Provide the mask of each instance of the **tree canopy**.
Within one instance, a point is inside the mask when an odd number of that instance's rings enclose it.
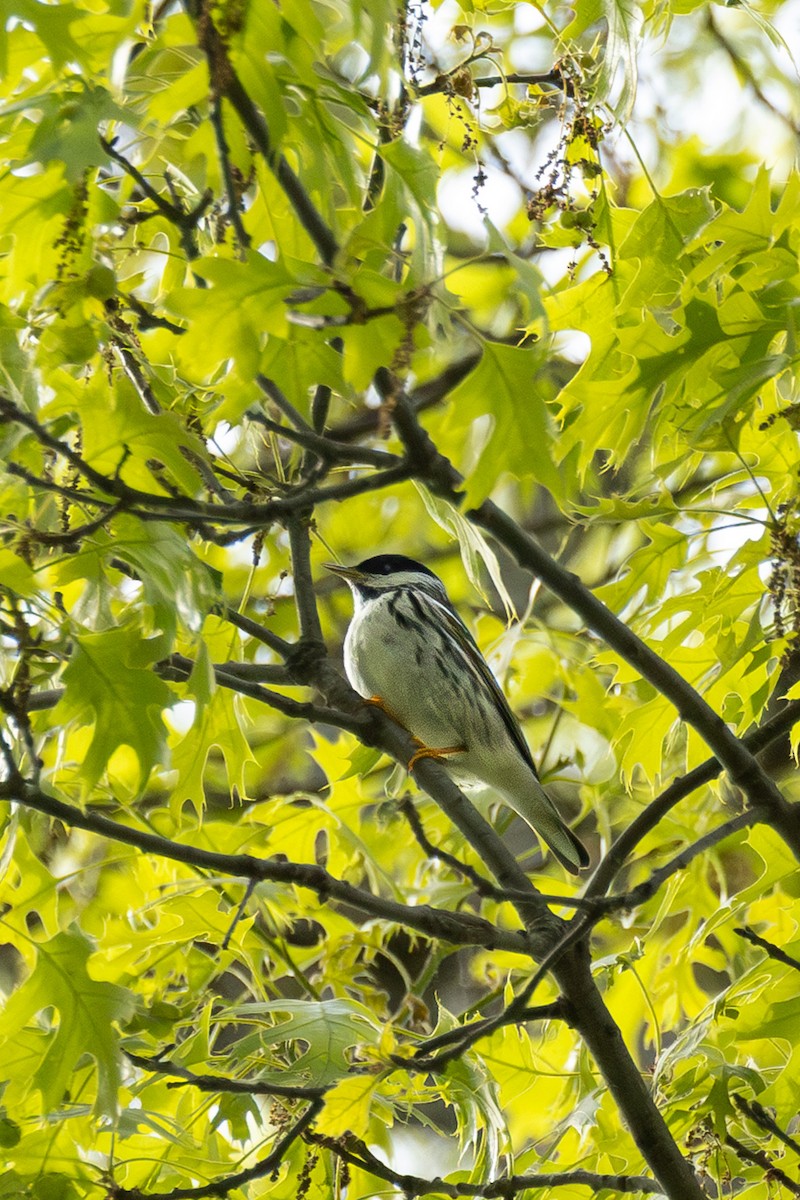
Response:
[[[88,3],[7,0],[0,37],[0,416],[2,423],[0,894],[1,1196],[49,1200],[368,1197],[779,1197],[800,1195],[798,800],[800,521],[796,324],[800,291],[800,179],[793,165],[800,120],[788,3],[443,3],[340,0],[92,0]],[[593,868],[575,881],[505,807],[466,800],[433,758],[414,765],[410,735],[348,687],[340,657],[352,600],[322,565],[382,551],[410,554],[437,570],[520,716],[544,783],[590,850]]]

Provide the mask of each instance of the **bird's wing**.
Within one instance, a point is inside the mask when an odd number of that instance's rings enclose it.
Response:
[[[494,699],[511,739],[538,779],[538,774],[527,742],[520,725],[494,675],[480,651],[470,632],[454,609],[426,593],[425,600],[435,609],[434,620],[443,625],[458,647],[468,668],[476,678],[477,685],[488,688]]]

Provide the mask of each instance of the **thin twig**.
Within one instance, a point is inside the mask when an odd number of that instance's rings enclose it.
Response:
[[[352,465],[365,464],[381,468],[397,465],[403,461],[399,456],[390,452],[363,446],[354,447],[347,443],[336,442],[333,438],[320,435],[306,428],[289,428],[257,411],[249,410],[247,416],[249,420],[262,426],[268,430],[311,451],[317,456],[331,462],[340,462]]]
[[[323,1107],[323,1099],[315,1099],[279,1139],[267,1157],[253,1166],[237,1173],[197,1187],[177,1187],[165,1192],[142,1191],[138,1188],[127,1189],[112,1185],[108,1193],[112,1200],[202,1200],[206,1197],[222,1197],[252,1181],[270,1175],[282,1162],[292,1143],[306,1131]]]
[[[627,1194],[641,1193],[654,1194],[662,1191],[658,1182],[643,1176],[605,1175],[579,1169],[561,1172],[540,1172],[524,1175],[511,1175],[483,1183],[462,1181],[450,1182],[438,1177],[431,1179],[399,1172],[379,1160],[365,1144],[351,1135],[339,1140],[312,1133],[306,1139],[327,1149],[351,1165],[362,1169],[373,1176],[387,1181],[409,1198],[431,1195],[445,1196],[454,1200],[473,1197],[489,1200],[506,1200],[528,1190],[584,1186],[598,1192],[606,1189]]]
[[[773,1161],[765,1151],[757,1148],[750,1149],[729,1133],[725,1137],[725,1144],[734,1150],[741,1161],[761,1167],[769,1178],[780,1182],[792,1195],[800,1196],[800,1183],[793,1180],[780,1168]]]
[[[663,793],[648,804],[620,834],[603,859],[599,863],[587,885],[584,895],[588,898],[604,895],[628,857],[642,840],[674,806],[698,788],[722,773],[723,767],[717,759],[712,757],[671,784]],[[743,737],[742,741],[752,754],[758,754],[774,741],[787,733],[800,718],[800,699],[787,703],[776,716]]]
[[[734,932],[754,945],[764,950],[770,958],[794,969],[800,971],[800,961],[790,956],[778,946],[757,934],[751,927],[735,927]]]
[[[248,1095],[272,1095],[293,1099],[317,1099],[324,1095],[328,1088],[323,1086],[314,1087],[276,1083],[256,1079],[252,1080],[235,1079],[209,1074],[196,1074],[172,1060],[142,1056],[123,1047],[126,1057],[135,1065],[144,1070],[167,1076],[172,1076],[183,1083],[192,1085],[202,1091],[221,1092]]]
[[[247,251],[251,245],[251,238],[244,226],[241,211],[241,203],[234,180],[229,148],[225,134],[221,96],[213,95],[210,102],[210,117],[215,136],[219,161],[228,202],[228,214],[239,248],[239,258],[245,260]]]
[[[733,1099],[738,1108],[764,1130],[774,1135],[796,1154],[800,1156],[800,1143],[782,1129],[771,1115],[761,1104],[754,1100],[748,1100],[740,1094],[734,1094]]]
[[[736,817],[731,819],[688,846],[661,867],[654,869],[648,878],[628,892],[609,896],[606,903],[619,908],[635,908],[649,900],[671,876],[684,869],[695,859],[735,833],[763,820],[763,814],[754,809],[747,809]]]
[[[295,428],[308,435],[315,436],[313,429],[292,403],[288,399],[275,381],[260,373],[256,375],[256,380],[264,392],[289,420]]]
[[[264,859],[242,854],[226,854],[180,843],[146,831],[129,827],[93,811],[84,811],[60,800],[22,778],[8,751],[7,760],[15,775],[0,782],[0,800],[13,801],[56,818],[66,825],[85,829],[98,835],[178,862],[226,876],[287,884],[314,891],[322,900],[338,900],[359,912],[382,919],[456,945],[478,945],[487,948],[500,948],[523,954],[530,953],[524,930],[501,930],[481,918],[465,913],[454,913],[427,905],[407,905],[373,894],[339,879],[315,864],[295,863],[277,859]],[[0,730],[0,747],[5,748]]]

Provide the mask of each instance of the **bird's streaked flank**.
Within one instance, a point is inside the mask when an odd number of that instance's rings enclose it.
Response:
[[[524,734],[496,680],[468,630],[453,607],[439,578],[425,566],[402,555],[377,555],[351,568],[328,563],[326,567],[346,580],[354,596],[354,613],[344,643],[344,664],[349,681],[361,696],[380,705],[418,741],[421,747],[409,764],[409,770],[422,757],[441,758],[455,783],[468,788],[477,784],[488,786],[535,830],[566,869],[575,874],[590,861],[584,845],[564,823],[540,782]]]

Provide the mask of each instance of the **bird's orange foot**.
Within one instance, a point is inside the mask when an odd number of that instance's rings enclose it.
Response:
[[[366,703],[377,708],[389,717],[402,728],[406,728],[390,707],[385,703],[381,697],[376,694],[366,699]]]
[[[411,772],[418,761],[428,758],[436,760],[443,759],[451,755],[466,752],[466,747],[462,745],[452,746],[453,747],[434,748],[422,746],[413,755],[408,764],[407,770]]]

